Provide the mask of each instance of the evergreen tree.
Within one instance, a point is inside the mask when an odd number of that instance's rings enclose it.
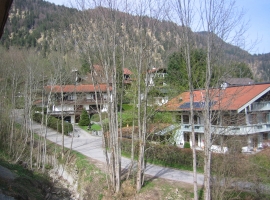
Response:
[[[84,108],[83,110],[80,117],[79,126],[88,126],[90,122],[90,119],[88,114],[86,110]]]
[[[188,88],[188,76],[186,67],[186,63],[185,54],[183,50],[178,51],[180,52],[176,52],[171,55],[169,59],[167,74],[166,81],[170,86],[176,90],[176,94],[182,91],[186,91]],[[203,86],[205,79],[205,74],[206,58],[206,54],[204,50],[200,49],[195,49],[191,51],[191,59],[192,81],[195,88],[203,88]]]

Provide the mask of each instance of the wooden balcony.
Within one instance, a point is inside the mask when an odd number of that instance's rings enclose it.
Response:
[[[266,123],[264,124],[256,124],[250,125],[232,126],[222,126],[212,125],[211,127],[211,131],[213,134],[224,135],[245,135],[258,133],[263,132],[269,132],[270,130],[270,124]],[[202,125],[194,125],[194,131],[198,133],[204,133],[204,126]],[[190,132],[191,132],[191,125],[189,124],[184,124],[182,125],[181,126],[181,131]]]
[[[60,116],[63,112],[63,116],[76,115],[80,115],[82,111],[82,109],[77,109],[79,110],[74,111],[76,110],[68,110],[61,112],[63,111],[53,111],[49,110],[48,109],[47,114],[58,116]],[[93,114],[98,113],[98,111],[93,109],[92,109],[85,110],[89,113],[87,114]]]
[[[270,101],[266,101],[264,102],[254,102],[251,106],[251,111],[263,111],[270,110]]]
[[[61,100],[54,101],[55,105],[61,105],[61,103],[64,105],[73,105],[78,104],[76,105],[80,104],[87,105],[85,104],[92,105],[96,105],[96,100],[98,104],[101,104],[106,102],[108,100],[100,99],[102,98],[95,99],[91,99],[81,98],[83,99],[69,100],[64,100],[62,103]]]

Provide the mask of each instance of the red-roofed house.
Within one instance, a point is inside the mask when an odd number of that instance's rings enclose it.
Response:
[[[243,151],[248,151],[255,150],[269,144],[270,138],[270,83],[266,84],[259,84],[213,89],[209,91],[211,101],[208,106],[210,106],[212,119],[211,126],[211,130],[213,134],[213,149],[220,151],[227,151],[228,146],[225,141],[232,140],[237,140],[241,141]],[[176,116],[175,120],[180,122],[181,128],[176,133],[176,145],[183,146],[185,142],[190,142],[191,136],[189,92],[185,92],[170,100],[161,110],[175,112]],[[205,90],[197,90],[193,92],[194,100],[193,106],[195,111],[194,122],[194,126],[196,139],[196,146],[199,148],[204,148],[204,124],[203,111],[206,105],[204,101],[205,97]]]
[[[85,84],[91,84],[95,83],[104,84],[108,82],[111,83],[111,75],[109,75],[109,79],[108,81],[106,77],[105,72],[105,71],[103,67],[99,65],[93,65],[91,69],[92,69],[92,71],[87,73],[85,77],[81,78],[83,79],[82,83]],[[132,80],[131,75],[132,77],[132,72],[127,68],[123,68],[123,80],[124,84],[130,84]]]
[[[45,91],[49,98],[47,109],[48,114],[60,117],[63,112],[66,120],[72,123],[77,123],[79,119],[81,112],[84,108],[90,115],[96,113],[99,109],[102,113],[107,111],[107,101],[112,97],[108,93],[113,89],[110,87],[108,88],[106,84],[100,84],[95,86],[93,85],[67,85],[59,86],[61,85],[47,86],[44,87]],[[63,101],[62,99],[63,96]]]

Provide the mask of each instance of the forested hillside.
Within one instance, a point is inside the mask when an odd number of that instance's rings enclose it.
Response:
[[[91,18],[89,22],[95,31],[102,31],[98,25],[98,21],[97,10],[101,8],[90,9],[85,11],[79,11],[75,9],[62,6],[58,6],[42,0],[14,0],[8,22],[1,40],[1,44],[8,50],[12,45],[21,49],[33,49],[45,58],[53,52],[58,51],[61,45],[58,41],[58,37],[65,37],[69,46],[65,47],[65,51],[76,53],[78,60],[83,65],[84,61],[81,57],[80,50],[76,49],[77,37],[75,27],[78,23],[78,16],[88,13]],[[148,34],[155,43],[156,49],[155,53],[156,67],[167,67],[168,63],[168,59],[174,52],[179,51],[176,47],[182,44],[179,34],[181,27],[172,22],[167,21],[163,19],[157,19],[149,25],[150,17],[144,16],[144,25],[149,27]],[[246,63],[251,69],[254,74],[254,78],[258,81],[268,81],[270,73],[270,54],[252,55],[242,49],[226,43],[217,37],[218,42],[223,43],[225,56],[226,58],[240,62]],[[134,23],[136,16],[117,11],[115,11],[119,26],[119,34],[125,34],[129,40],[137,40],[132,35],[136,30]],[[206,44],[204,32],[193,33],[193,42],[197,48],[205,48]],[[124,18],[127,25],[125,32],[121,32],[121,26],[124,22]],[[109,9],[102,8],[104,16],[109,14]],[[126,67],[132,68],[131,65]],[[73,33],[72,38],[70,33]]]

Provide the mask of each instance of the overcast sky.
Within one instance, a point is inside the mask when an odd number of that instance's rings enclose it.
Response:
[[[248,28],[248,29],[245,36],[246,46],[241,48],[246,48],[251,54],[258,53],[256,54],[263,53],[270,53],[270,26],[269,22],[270,14],[270,0],[236,0],[236,3],[239,8],[243,8],[244,12],[245,10],[245,15],[246,21],[249,21]],[[45,0],[54,3],[58,5],[67,5],[68,0]],[[256,45],[253,47],[252,43]]]

